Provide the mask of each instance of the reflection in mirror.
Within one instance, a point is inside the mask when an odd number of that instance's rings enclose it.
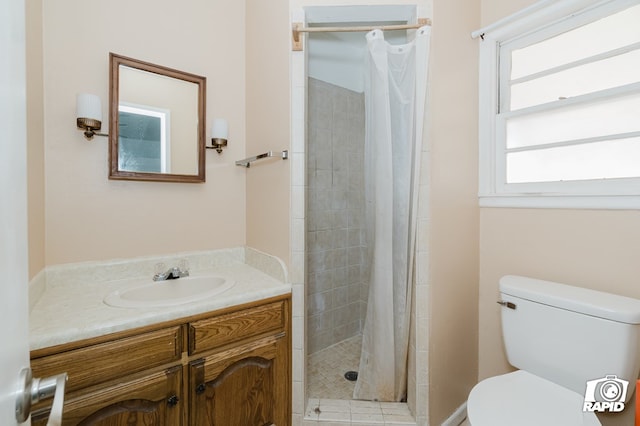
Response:
[[[171,173],[175,171],[171,166],[169,154],[171,150],[169,146],[170,140],[170,133],[168,128],[170,121],[170,111],[144,106],[135,106],[120,101],[119,106],[119,129],[118,163],[120,170],[136,172]],[[195,170],[187,170],[188,173]]]
[[[204,98],[206,78],[116,55],[112,53],[110,57],[111,66],[110,107],[110,179],[153,180],[187,182],[203,182],[205,178],[204,157],[205,135],[205,103]]]

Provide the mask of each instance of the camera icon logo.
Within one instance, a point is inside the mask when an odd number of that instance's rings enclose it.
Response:
[[[584,402],[583,411],[587,412],[619,412],[623,410],[628,388],[628,381],[619,378],[615,375],[608,375],[603,378],[587,381]]]

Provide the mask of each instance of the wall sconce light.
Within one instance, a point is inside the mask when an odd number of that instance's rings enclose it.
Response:
[[[228,132],[228,125],[227,120],[223,119],[214,119],[212,127],[212,146],[206,146],[206,148],[211,149],[215,149],[219,154],[222,152],[223,148],[227,146]]]
[[[77,94],[76,104],[77,128],[83,130],[85,136],[88,140],[92,139],[94,135],[104,136],[108,136],[108,134],[96,132],[101,129],[102,111],[100,98],[96,95],[84,93]]]

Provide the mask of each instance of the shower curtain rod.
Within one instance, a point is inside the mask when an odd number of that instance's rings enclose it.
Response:
[[[355,26],[333,27],[305,27],[300,23],[293,23],[292,28],[292,51],[302,51],[302,42],[300,34],[304,32],[308,33],[319,32],[364,32],[379,29],[384,31],[410,29],[417,29],[423,26],[431,25],[431,20],[428,18],[418,18],[418,24],[412,24],[389,25],[379,26]]]

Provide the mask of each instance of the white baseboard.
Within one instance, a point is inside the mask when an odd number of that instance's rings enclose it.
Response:
[[[466,400],[461,406],[456,409],[454,413],[442,423],[442,426],[459,426],[465,419],[467,415],[466,410],[467,402],[466,404]]]

